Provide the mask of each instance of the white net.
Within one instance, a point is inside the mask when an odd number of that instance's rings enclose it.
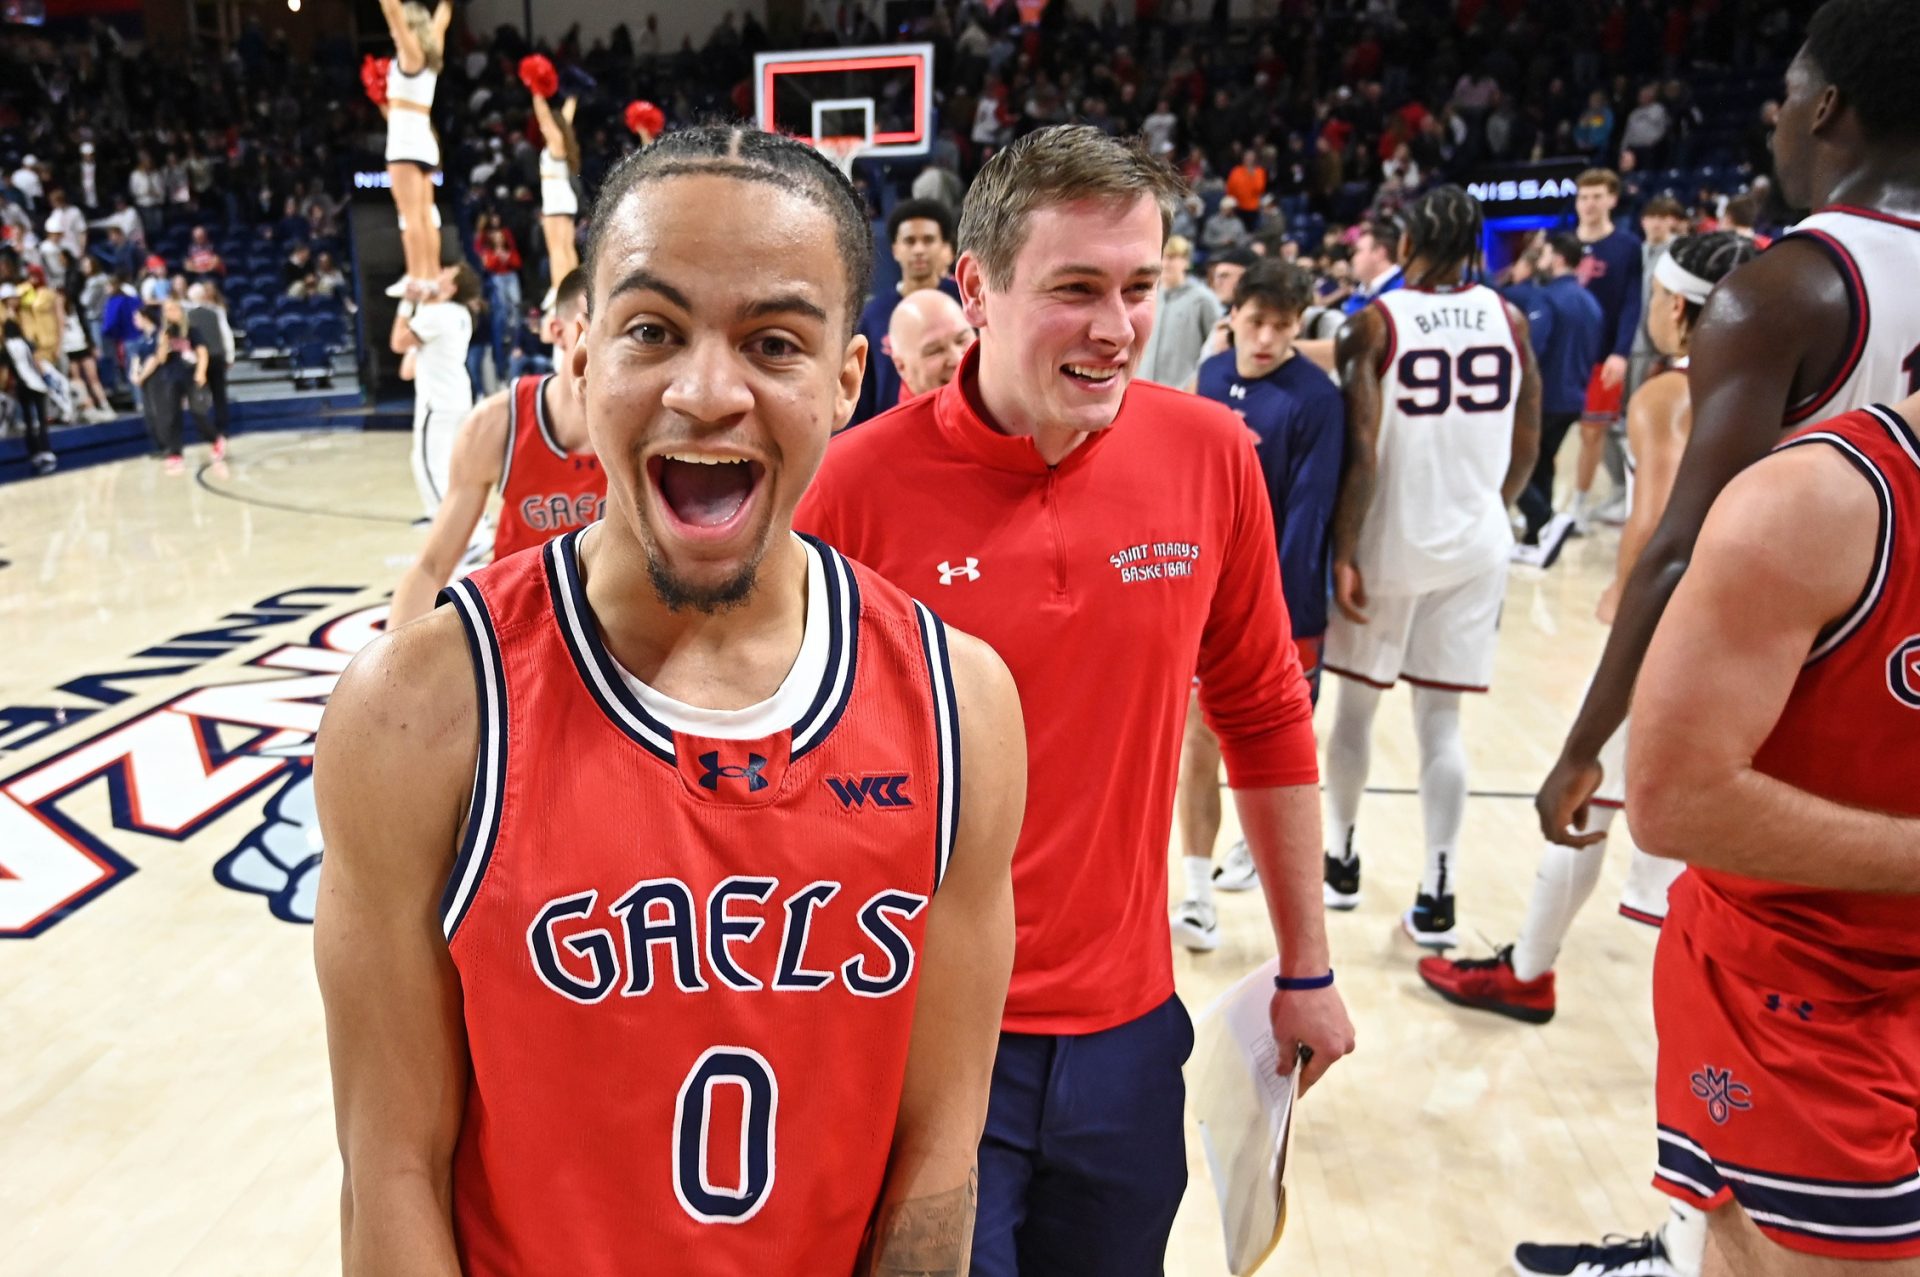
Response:
[[[867,139],[859,136],[845,137],[821,137],[816,140],[815,146],[836,164],[851,181],[855,161],[868,144]]]

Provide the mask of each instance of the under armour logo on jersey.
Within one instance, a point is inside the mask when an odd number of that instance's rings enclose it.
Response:
[[[1709,1065],[1701,1071],[1693,1073],[1690,1078],[1692,1092],[1706,1103],[1710,1118],[1717,1124],[1726,1124],[1734,1112],[1752,1109],[1750,1087],[1732,1080],[1730,1069],[1717,1069]]]
[[[868,802],[878,809],[896,809],[913,807],[912,799],[903,790],[909,778],[906,774],[868,776],[848,779],[830,777],[825,782],[846,810],[863,809]]]
[[[698,782],[704,787],[717,792],[720,779],[746,780],[748,792],[756,792],[768,787],[769,782],[760,774],[767,764],[768,759],[757,754],[749,754],[746,765],[720,765],[718,751],[711,751],[698,756],[704,771]]]
[[[956,567],[949,561],[942,561],[938,566],[941,585],[951,585],[957,578],[975,582],[981,577],[978,557],[968,556],[964,560],[962,565]]]
[[[1247,389],[1245,385],[1240,383],[1236,383],[1229,387],[1229,397],[1232,399],[1243,399],[1246,397]]]

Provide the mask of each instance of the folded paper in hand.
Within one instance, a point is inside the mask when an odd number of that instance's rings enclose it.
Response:
[[[1269,1011],[1278,964],[1271,960],[1236,984],[1203,1011],[1197,1023],[1195,1049],[1187,1071],[1188,1092],[1219,1205],[1229,1268],[1235,1277],[1254,1272],[1275,1249],[1284,1227],[1286,1211],[1284,1178],[1293,1105],[1300,1071],[1296,1060],[1288,1072],[1279,1071],[1279,1048],[1273,1039]]]

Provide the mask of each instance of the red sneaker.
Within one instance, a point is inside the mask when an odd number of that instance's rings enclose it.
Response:
[[[211,458],[215,461],[223,460],[227,454],[227,439],[223,436],[213,440],[211,447]]]
[[[169,475],[179,475],[184,473],[184,461],[182,456],[178,454],[173,454],[166,457],[164,464],[165,473]]]
[[[1459,1006],[1488,1011],[1533,1024],[1544,1024],[1553,1018],[1556,1009],[1554,972],[1548,971],[1530,982],[1517,979],[1512,966],[1512,946],[1505,946],[1488,959],[1454,960],[1436,956],[1421,959],[1417,969],[1422,980],[1445,1000]]]

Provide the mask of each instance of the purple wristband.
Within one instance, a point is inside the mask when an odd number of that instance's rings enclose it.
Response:
[[[1334,983],[1334,971],[1330,968],[1324,976],[1300,978],[1292,978],[1277,975],[1274,979],[1275,988],[1280,991],[1311,991],[1331,987]]]

